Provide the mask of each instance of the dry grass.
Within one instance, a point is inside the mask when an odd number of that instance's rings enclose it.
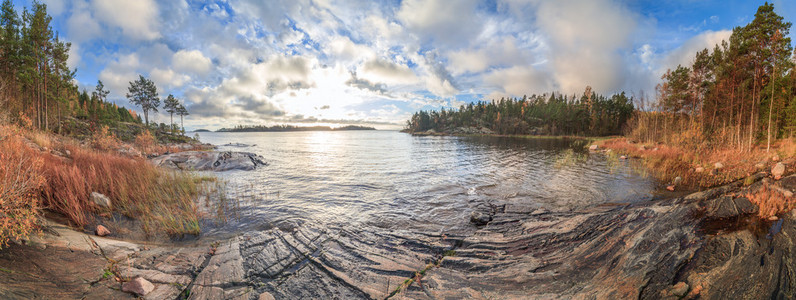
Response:
[[[204,190],[201,186],[206,179],[189,173],[177,172],[157,168],[142,158],[126,158],[115,152],[96,149],[115,149],[121,146],[117,139],[108,133],[107,128],[99,129],[90,142],[95,149],[83,147],[76,141],[62,141],[46,134],[33,132],[13,126],[0,125],[0,198],[0,241],[29,232],[32,228],[40,206],[63,214],[76,226],[83,226],[92,222],[95,215],[110,212],[91,202],[90,193],[96,192],[106,195],[113,201],[111,210],[141,221],[144,231],[148,233],[164,232],[171,235],[199,234],[199,214],[195,201]],[[57,156],[36,147],[28,147],[27,137],[39,146],[71,153],[68,157]]]
[[[106,151],[119,149],[122,143],[122,142],[111,133],[108,127],[103,125],[92,134],[91,141],[93,147],[97,149]]]
[[[776,187],[772,187],[766,184],[765,183],[759,191],[751,193],[747,195],[748,199],[759,207],[758,215],[762,218],[768,218],[772,216],[781,215],[790,211],[796,206],[796,201],[792,194],[785,196],[786,193]]]
[[[752,152],[727,149],[712,149],[690,150],[680,147],[661,144],[646,144],[632,143],[626,138],[619,138],[597,142],[603,147],[632,157],[641,158],[642,163],[654,177],[664,182],[670,182],[676,177],[682,177],[684,185],[692,187],[710,187],[727,183],[747,177],[759,171],[757,164],[764,163],[764,170],[768,170],[775,155],[781,159],[793,156],[795,147],[791,141],[781,141],[775,145],[776,151],[766,153],[764,149],[755,148]],[[724,166],[712,175],[715,163],[720,163]],[[698,167],[705,170],[701,172],[697,172]]]
[[[70,162],[52,155],[44,155],[45,164],[44,173],[47,179],[47,184],[44,192],[45,202],[50,208],[65,215],[79,227],[90,222],[93,214],[103,212],[100,207],[90,202],[90,194],[95,191],[111,198],[113,209],[129,217],[142,220],[146,232],[164,231],[173,235],[199,233],[198,214],[194,201],[199,195],[199,185],[191,174],[162,170],[150,164],[143,159],[131,159],[108,152],[90,150],[74,145],[64,145],[72,153]]]
[[[4,247],[12,239],[17,239],[25,237],[36,228],[38,218],[39,202],[38,195],[45,179],[41,174],[42,160],[36,156],[28,156],[22,149],[28,149],[18,135],[0,137],[0,248]]]

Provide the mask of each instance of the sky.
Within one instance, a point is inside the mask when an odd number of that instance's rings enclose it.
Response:
[[[91,92],[99,79],[110,90],[109,101],[132,108],[125,96],[129,83],[141,74],[155,81],[162,99],[171,94],[183,101],[191,115],[184,120],[186,129],[215,129],[240,125],[304,124],[309,125],[367,124],[382,129],[399,129],[415,111],[455,107],[468,102],[553,92],[581,95],[587,85],[603,95],[624,91],[632,95],[654,95],[654,88],[667,68],[690,64],[696,51],[712,46],[729,37],[732,28],[749,23],[761,1],[717,0],[396,0],[375,1],[355,0],[204,0],[42,0],[53,19],[53,27],[61,38],[71,42],[69,65],[77,70],[76,83]],[[774,0],[775,11],[792,23],[796,17],[796,0]],[[15,0],[16,8],[30,7],[31,0]],[[153,120],[169,123],[169,115],[159,114]]]

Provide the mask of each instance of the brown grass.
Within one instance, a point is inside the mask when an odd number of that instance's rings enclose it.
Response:
[[[51,155],[44,155],[44,173],[47,179],[47,183],[44,193],[45,203],[52,209],[65,215],[79,227],[91,222],[92,214],[103,212],[101,208],[90,201],[90,193],[97,192],[106,195],[112,200],[112,209],[132,218],[141,219],[145,232],[154,232],[158,229],[170,234],[199,234],[198,212],[194,202],[200,191],[198,184],[192,175],[159,169],[140,158],[131,159],[108,152],[89,150],[73,144],[64,147],[72,153],[70,161]]]
[[[764,170],[768,171],[773,163],[772,157],[778,156],[782,159],[793,156],[796,147],[792,141],[786,140],[780,141],[774,145],[774,151],[766,153],[765,149],[755,148],[750,152],[730,149],[714,149],[706,148],[697,150],[663,144],[650,144],[632,143],[626,138],[620,138],[597,142],[603,147],[631,157],[641,158],[642,163],[654,177],[665,182],[670,182],[676,177],[681,177],[684,185],[692,187],[710,187],[728,183],[745,178],[759,171],[755,165],[764,162]],[[717,162],[723,165],[714,176],[711,172]],[[704,172],[695,172],[699,167],[703,168]],[[642,149],[643,145],[647,149]]]
[[[780,190],[773,188],[766,184],[765,183],[759,191],[751,193],[747,196],[751,202],[755,203],[759,208],[758,215],[762,218],[768,218],[772,216],[781,215],[790,211],[796,206],[796,199],[791,195],[787,196]]]
[[[95,149],[81,147],[79,142],[55,138],[44,133],[33,132],[13,126],[0,125],[0,245],[9,238],[23,235],[33,229],[39,207],[50,209],[64,215],[76,226],[83,226],[92,222],[95,215],[116,212],[141,221],[144,231],[148,233],[164,232],[171,235],[199,234],[199,214],[195,201],[203,190],[202,183],[205,179],[189,173],[177,172],[157,168],[142,158],[128,158],[104,149],[115,149],[121,146],[120,142],[104,128],[97,131],[90,142]],[[110,211],[91,202],[90,195],[93,191],[103,194],[111,199],[112,205]],[[68,157],[57,156],[36,147],[29,147],[30,142],[23,141],[27,137],[42,147],[70,153]]]
[[[38,194],[44,182],[44,178],[41,173],[42,160],[36,156],[29,156],[19,150],[28,148],[21,140],[19,136],[10,136],[0,137],[0,248],[6,246],[9,240],[23,238],[36,229],[38,217],[39,203]],[[7,129],[0,126],[0,131]]]

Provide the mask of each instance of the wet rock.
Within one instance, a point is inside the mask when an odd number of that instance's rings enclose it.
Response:
[[[154,285],[150,282],[140,277],[138,277],[130,281],[126,282],[122,285],[122,291],[136,294],[140,296],[144,296],[154,290]]]
[[[492,216],[483,212],[477,211],[473,211],[470,215],[470,222],[478,226],[486,225],[487,224],[491,221],[492,221]]]
[[[683,297],[687,294],[689,289],[689,285],[686,283],[681,281],[674,285],[671,290],[671,293],[679,297]]]
[[[734,203],[736,208],[739,213],[744,214],[756,214],[758,211],[758,206],[752,203],[748,198],[744,197],[739,197],[734,199]]]
[[[98,236],[103,237],[108,235],[112,233],[104,226],[102,225],[97,225],[96,229],[95,230],[95,234]]]
[[[262,156],[253,153],[243,152],[226,152],[204,151],[188,151],[186,152],[174,153],[156,157],[151,160],[153,164],[160,166],[184,170],[207,171],[248,170],[253,170],[258,167],[267,165]]]
[[[94,192],[93,191],[90,195],[90,200],[91,198],[92,202],[99,206],[103,208],[110,208],[111,206],[111,200],[106,196],[100,193]]]
[[[696,167],[695,170],[696,173],[701,173],[705,171],[706,170],[702,167]]]
[[[589,148],[590,151],[597,151],[599,148],[599,146],[597,145],[591,145]]]
[[[778,180],[779,179],[784,175],[785,171],[785,166],[783,163],[779,162],[773,167],[772,168],[771,173],[774,178]]]

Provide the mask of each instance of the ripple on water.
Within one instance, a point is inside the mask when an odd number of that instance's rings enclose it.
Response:
[[[487,137],[415,137],[394,131],[343,131],[336,132],[210,133],[200,133],[201,141],[219,145],[241,143],[253,145],[246,150],[263,155],[271,165],[252,171],[231,171],[217,174],[227,181],[229,194],[244,199],[238,203],[235,219],[224,224],[208,225],[206,232],[225,233],[291,225],[304,221],[353,227],[373,226],[386,229],[402,229],[429,232],[465,231],[475,229],[468,223],[471,210],[509,203],[537,205],[550,210],[570,210],[608,203],[627,203],[651,199],[656,186],[652,180],[636,176],[624,160],[611,168],[603,155],[587,155],[571,164],[556,168],[556,162],[574,142],[566,140]],[[578,143],[573,153],[582,153],[582,143]],[[235,151],[237,147],[221,146],[222,150]]]

